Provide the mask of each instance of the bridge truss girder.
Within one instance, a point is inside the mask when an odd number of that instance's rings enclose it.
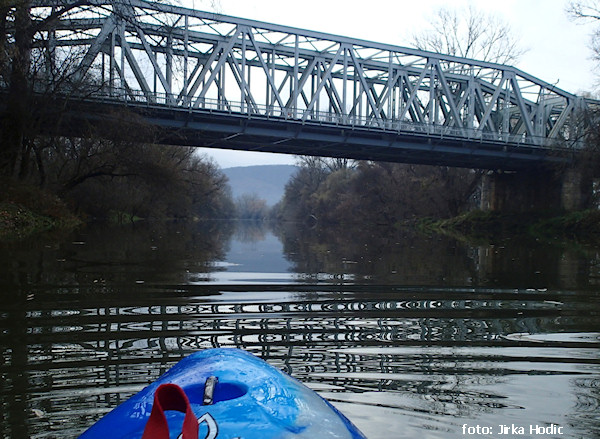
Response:
[[[41,40],[52,43],[38,46],[52,55],[39,58],[48,60],[48,69],[61,64],[74,50],[80,54],[78,62],[72,67],[78,79],[101,85],[92,96],[133,103],[193,111],[220,110],[252,117],[282,117],[308,123],[329,123],[403,132],[417,129],[468,140],[546,147],[557,145],[578,147],[581,138],[580,113],[586,106],[585,100],[511,67],[259,22],[139,0],[113,1],[99,0],[73,10],[45,30]],[[51,10],[53,0],[37,0],[38,15]]]

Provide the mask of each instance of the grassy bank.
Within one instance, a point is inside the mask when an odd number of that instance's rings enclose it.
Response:
[[[55,196],[36,187],[8,180],[1,180],[0,184],[2,188],[0,195],[0,240],[6,241],[17,240],[43,232],[52,230],[73,228],[81,223],[80,219],[69,210],[65,203]]]
[[[453,234],[459,234],[469,238],[493,241],[509,236],[527,235],[534,238],[547,240],[566,239],[596,243],[600,243],[600,211],[594,209],[582,211],[565,213],[547,212],[511,213],[473,211],[453,218],[442,220],[423,220],[418,224],[421,229],[438,232]]]

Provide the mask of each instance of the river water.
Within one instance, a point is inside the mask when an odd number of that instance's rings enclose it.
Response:
[[[574,243],[543,243],[522,237],[470,244],[448,237],[424,235],[413,231],[304,229],[288,225],[272,230],[261,225],[224,222],[191,223],[141,224],[120,227],[90,226],[68,235],[47,237],[0,246],[0,404],[0,436],[4,438],[74,438],[101,416],[158,377],[184,355],[209,347],[238,347],[256,355],[296,377],[340,408],[370,439],[504,437],[600,438],[600,251]]]

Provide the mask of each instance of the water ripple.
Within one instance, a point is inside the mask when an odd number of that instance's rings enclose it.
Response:
[[[427,432],[430,438],[460,437],[461,424],[475,420],[482,425],[496,425],[499,417],[507,421],[536,423],[549,417],[562,425],[578,423],[565,437],[575,438],[581,429],[592,433],[599,426],[593,415],[599,409],[600,329],[597,317],[598,295],[557,291],[357,286],[248,285],[244,286],[154,285],[146,284],[115,290],[103,286],[62,286],[35,292],[32,300],[4,304],[0,313],[1,371],[0,403],[8,415],[0,423],[5,437],[75,437],[82,429],[163,373],[182,356],[209,347],[238,347],[252,352],[310,385],[346,413],[372,438],[409,437]],[[23,429],[8,421],[18,413],[26,413]],[[535,402],[541,398],[545,401],[544,412]]]

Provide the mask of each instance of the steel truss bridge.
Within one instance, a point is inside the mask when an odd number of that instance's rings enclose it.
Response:
[[[567,92],[513,67],[405,48],[139,0],[91,0],[73,8],[39,32],[39,43],[34,51],[46,66],[40,69],[51,83],[68,63],[71,74],[60,86],[76,88],[87,105],[72,112],[78,116],[100,117],[108,107],[125,105],[143,115],[147,120],[167,130],[163,142],[210,147],[494,169],[519,169],[550,161],[563,161],[583,145],[581,115],[593,102]],[[34,0],[33,19],[42,19],[68,4],[69,0]]]

